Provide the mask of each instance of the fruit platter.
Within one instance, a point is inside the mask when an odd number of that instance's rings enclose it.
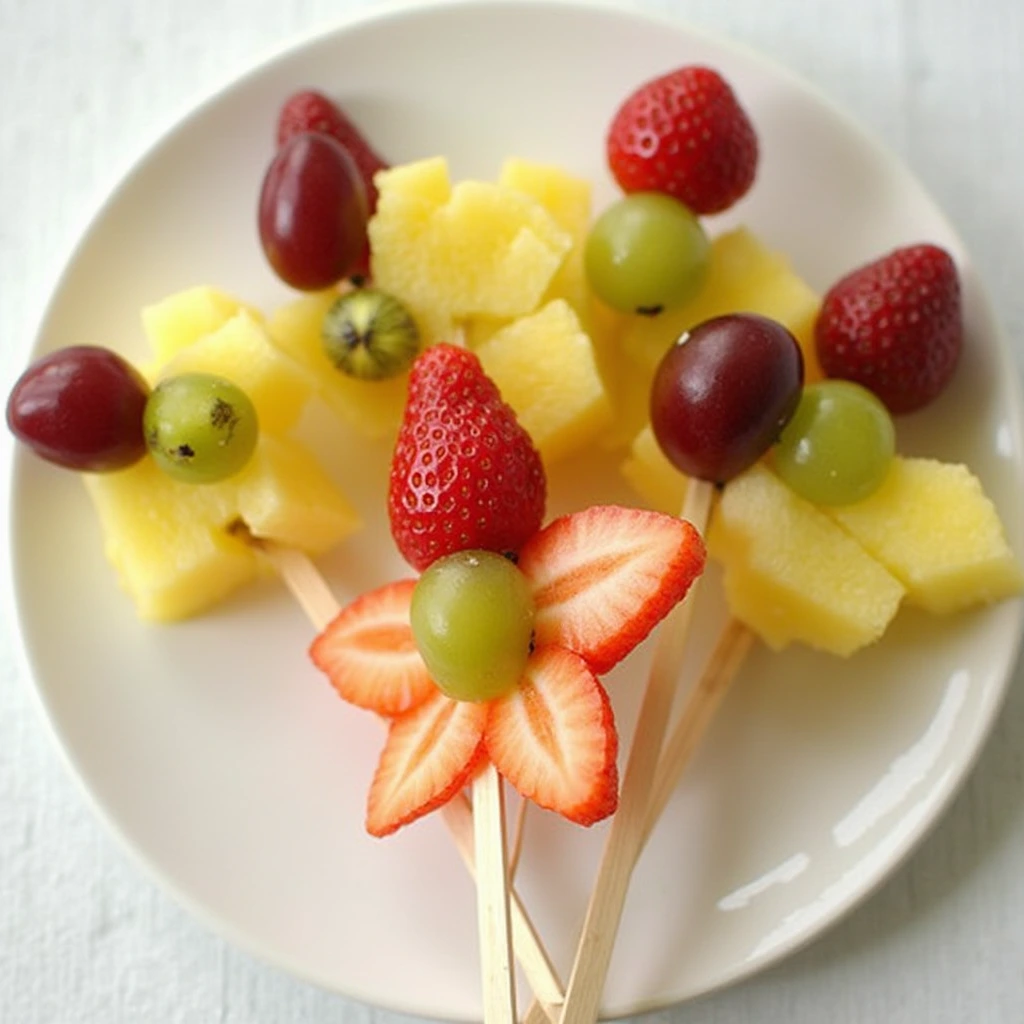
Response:
[[[1024,508],[1021,397],[1006,349],[963,243],[911,175],[808,87],[750,53],[668,22],[552,0],[521,5],[455,2],[376,13],[291,47],[220,91],[167,131],[115,188],[71,254],[7,404],[7,426],[20,443],[12,483],[12,574],[27,662],[55,737],[97,811],[163,885],[231,941],[304,979],[379,1006],[437,1018],[579,1023],[671,1005],[749,975],[811,940],[877,886],[935,822],[969,771],[998,711],[1020,638]],[[588,40],[576,53],[557,42],[576,31]]]

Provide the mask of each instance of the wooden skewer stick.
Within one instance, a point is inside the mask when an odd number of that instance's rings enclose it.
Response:
[[[253,536],[239,523],[234,532],[258,549],[271,564],[316,629],[323,630],[337,614],[340,607],[332,591],[312,561],[301,551]],[[515,954],[534,993],[536,1004],[547,1019],[556,1024],[559,1018],[559,1009],[564,997],[561,981],[521,901],[513,888],[506,883],[505,915]],[[454,842],[472,876],[477,877],[477,851],[474,836],[476,817],[464,795],[459,794],[441,809]],[[474,786],[474,800],[486,809],[494,806],[494,794],[482,794]],[[502,832],[501,861],[505,864],[504,837]],[[510,1020],[514,1022],[515,1012],[513,1003]]]
[[[513,961],[504,801],[502,781],[494,765],[488,764],[473,781],[473,810],[478,916],[478,928],[483,990],[483,1019],[486,1024],[517,1024],[516,999]]]
[[[741,623],[731,617],[722,630],[714,648],[665,745],[655,776],[644,832],[644,845],[656,825],[689,762],[711,723],[715,714],[755,640],[755,635]]]
[[[508,861],[509,880],[514,880],[522,853],[525,835],[525,826],[529,802],[521,799],[518,806],[509,844]]]
[[[592,1024],[598,1017],[603,989],[634,863],[638,860],[645,836],[650,796],[692,619],[698,581],[684,600],[662,624],[623,779],[619,808],[614,815],[586,915],[566,993],[560,1024]],[[682,515],[703,532],[708,520],[714,491],[711,484],[691,479],[687,488]]]

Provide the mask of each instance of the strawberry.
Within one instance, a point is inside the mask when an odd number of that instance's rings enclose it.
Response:
[[[469,782],[485,758],[484,729],[488,713],[486,704],[454,701],[435,690],[432,696],[417,707],[393,720],[368,795],[366,828],[371,835],[382,837],[443,805]]]
[[[634,649],[683,597],[704,568],[706,554],[703,539],[690,522],[660,513],[617,506],[595,506],[556,519],[531,538],[520,551],[519,566],[532,585],[535,605],[535,640],[538,645],[554,644],[570,649],[585,659],[598,675],[607,671]]]
[[[388,717],[400,714],[420,704],[436,689],[417,648],[410,625],[410,603],[415,580],[401,580],[365,593],[341,610],[311,645],[310,656],[314,664],[325,673],[340,696],[352,704]]]
[[[613,117],[606,139],[607,162],[615,179],[625,192],[651,191],[667,193],[685,204],[696,214],[713,214],[727,209],[747,192],[755,178],[758,159],[758,140],[752,124],[729,85],[715,70],[700,66],[686,66],[644,83],[623,102]]]
[[[590,825],[615,812],[618,797],[617,738],[611,705],[604,689],[582,657],[556,646],[537,649],[531,657],[523,680],[514,692],[491,703],[486,732],[487,752],[496,768],[523,796],[582,825]]]
[[[392,461],[389,484],[388,505],[392,535],[403,557],[419,571],[443,555],[472,548],[514,553],[541,526],[546,500],[546,480],[539,453],[472,352],[442,343],[420,354],[410,372],[407,402]]]
[[[957,269],[949,253],[934,244],[920,244],[897,249],[849,273],[827,291],[815,325],[815,341],[820,365],[827,376],[853,380],[874,392],[893,414],[910,413],[930,403],[947,386],[957,365],[963,342],[961,290]]]
[[[333,137],[345,147],[355,161],[365,185],[370,214],[376,209],[378,194],[373,182],[373,176],[377,171],[387,168],[388,164],[379,156],[356,126],[331,99],[322,93],[312,90],[304,90],[294,94],[287,99],[279,113],[276,131],[276,141],[279,149],[291,136],[305,132],[318,132]]]

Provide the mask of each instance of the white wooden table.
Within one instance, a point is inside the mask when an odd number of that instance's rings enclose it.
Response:
[[[62,762],[34,707],[28,683],[18,677],[9,634],[0,630],[0,1021],[8,1024],[261,1024],[398,1023],[395,1016],[308,987],[238,952],[206,930],[140,873],[96,820]],[[101,195],[161,124],[287,36],[329,23],[345,11],[371,6],[366,0],[104,0],[0,0],[0,384],[6,396],[58,266]],[[794,0],[648,0],[640,6],[681,15],[695,25],[732,35],[783,62],[822,88],[904,158],[944,207],[971,248],[1022,366],[1024,362],[1024,197],[1024,8],[1014,0],[823,0],[812,5]],[[961,795],[927,841],[878,893],[817,942],[767,974],[658,1018],[708,1024],[796,1024],[1024,1022],[1024,677],[1020,669],[999,724]]]

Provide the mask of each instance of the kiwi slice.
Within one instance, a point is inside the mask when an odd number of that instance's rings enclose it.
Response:
[[[347,375],[364,380],[382,380],[396,376],[410,367],[420,349],[420,335],[415,322],[404,305],[392,295],[371,287],[362,287],[341,295],[326,312],[322,328],[322,338],[325,351],[332,364]]]

